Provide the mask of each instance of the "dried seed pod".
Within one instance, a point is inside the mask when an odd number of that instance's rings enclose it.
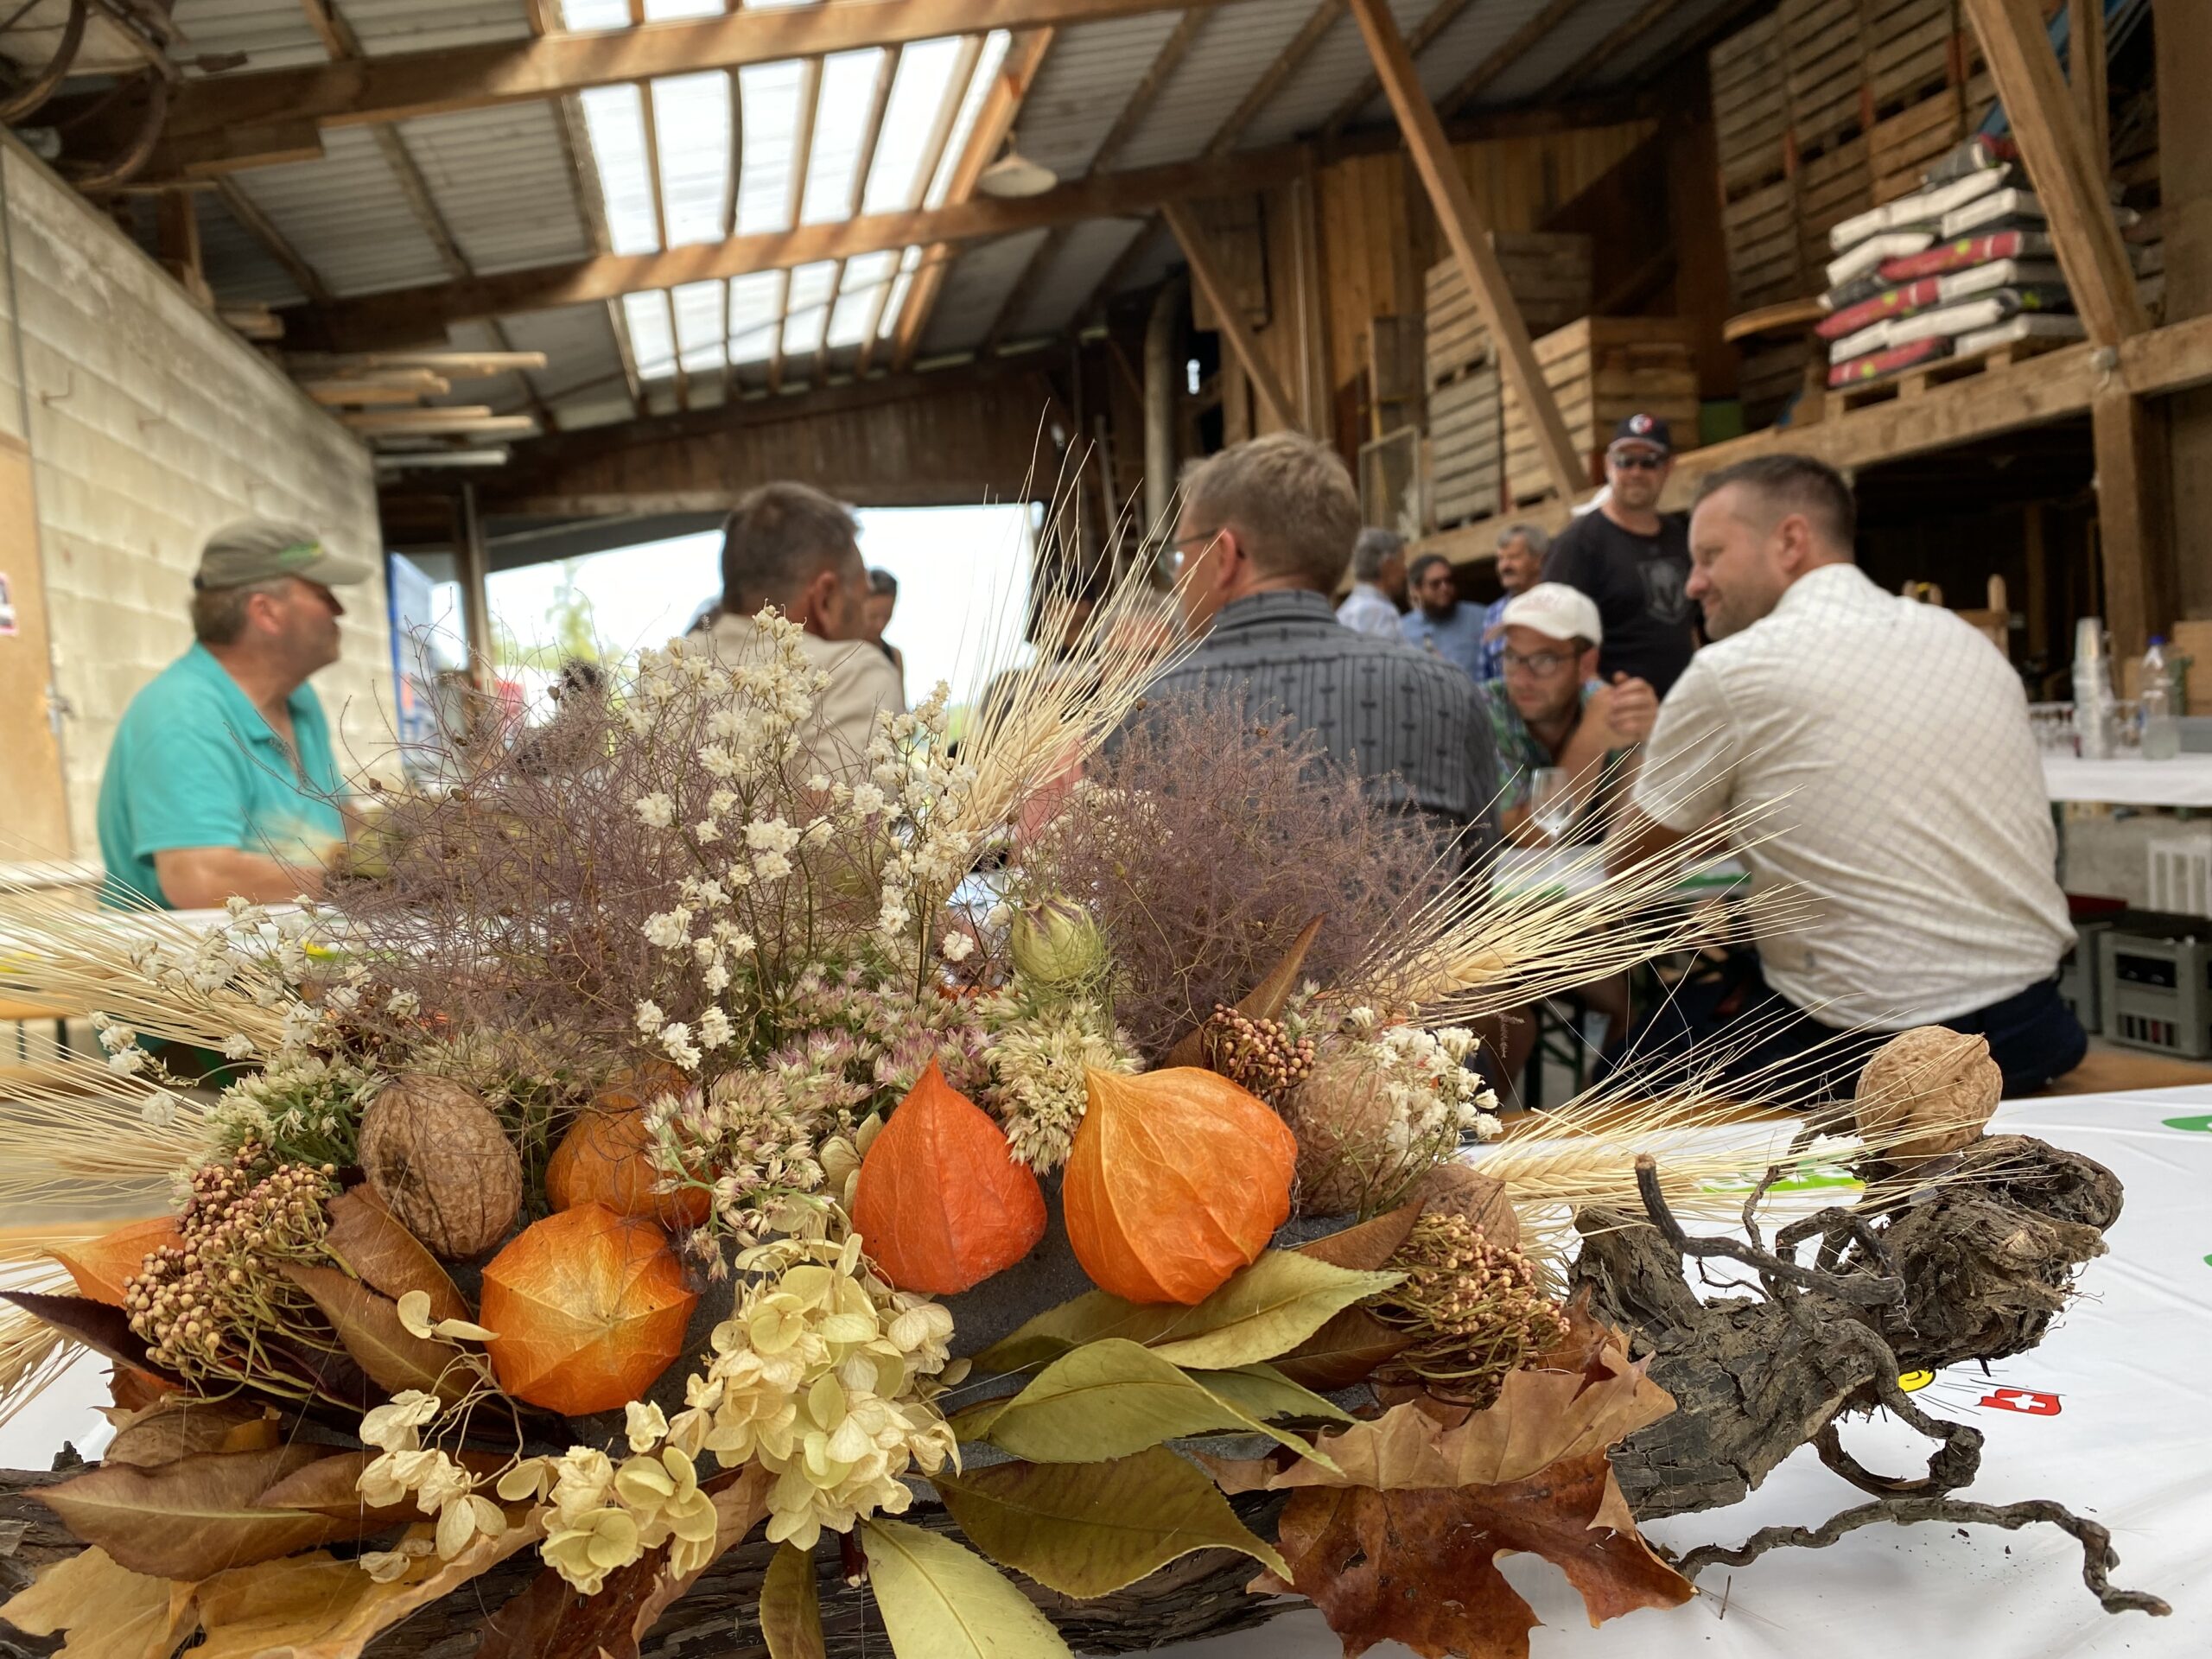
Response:
[[[504,1238],[519,1208],[522,1192],[521,1161],[496,1116],[478,1097],[449,1079],[410,1073],[386,1085],[362,1115],[359,1154],[369,1183],[395,1217],[436,1255],[453,1261],[479,1255]]]
[[[1910,1164],[1960,1150],[1980,1138],[2002,1094],[2002,1072],[1990,1055],[1986,1038],[1935,1026],[1911,1028],[1891,1039],[1868,1061],[1856,1089],[1854,1104],[1860,1133],[1888,1141],[1880,1154],[1893,1164]]]

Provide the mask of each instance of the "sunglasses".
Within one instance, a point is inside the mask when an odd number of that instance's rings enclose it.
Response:
[[[1668,464],[1666,455],[1639,450],[1612,453],[1608,457],[1610,464],[1619,470],[1659,471]]]

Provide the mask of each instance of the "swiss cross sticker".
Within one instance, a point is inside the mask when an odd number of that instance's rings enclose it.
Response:
[[[2005,1388],[1996,1389],[1982,1397],[1979,1403],[1983,1406],[2026,1414],[2054,1417],[2061,1413],[2061,1402],[2058,1395],[2027,1389]]]

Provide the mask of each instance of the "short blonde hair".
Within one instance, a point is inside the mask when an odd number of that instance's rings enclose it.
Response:
[[[1344,463],[1332,450],[1303,435],[1282,431],[1251,440],[1191,465],[1183,476],[1187,510],[1204,529],[1232,527],[1255,564],[1264,575],[1300,575],[1319,591],[1332,591],[1344,573],[1362,527],[1359,501]]]

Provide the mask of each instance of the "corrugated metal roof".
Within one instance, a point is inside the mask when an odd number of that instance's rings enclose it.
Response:
[[[1069,29],[1058,34],[1026,102],[1018,127],[1023,153],[1066,179],[1089,172],[1096,150],[1179,21],[1179,13],[1162,12]]]
[[[1667,61],[1688,41],[1701,35],[1725,14],[1739,9],[1738,0],[1685,0],[1656,22],[1637,41],[1614,54],[1609,61],[1592,71],[1585,89],[1595,91],[1628,84]]]
[[[1240,148],[1281,143],[1319,129],[1372,67],[1359,29],[1348,12],[1317,43],[1305,60],[1257,115],[1240,141]],[[1391,0],[1390,10],[1402,31],[1409,35],[1423,19],[1449,0]]]
[[[529,13],[522,0],[330,0],[353,29],[366,54],[439,50],[491,41],[529,38]]]
[[[545,352],[549,367],[532,375],[532,380],[564,428],[627,417],[630,405],[615,335],[605,303],[590,303],[523,314],[504,320],[505,333],[514,349]]]
[[[1119,168],[1142,168],[1182,159],[1202,152],[1232,108],[1305,24],[1313,10],[1313,0],[1249,0],[1249,3],[1220,7],[1211,13],[1118,160]]]
[[[1049,232],[1040,229],[1002,238],[968,250],[953,264],[922,342],[923,356],[968,349],[982,343],[1011,291]]]
[[[213,289],[226,302],[279,307],[299,303],[308,297],[257,238],[237,222],[218,194],[203,191],[194,196],[200,237],[203,272]]]
[[[1541,11],[1549,0],[1477,0],[1447,24],[1416,60],[1424,89],[1432,99],[1440,99],[1502,48],[1521,28]],[[1354,124],[1388,122],[1391,118],[1388,103],[1378,92],[1362,110]],[[1364,67],[1346,78],[1336,94],[1339,99],[1350,94],[1364,73]],[[1485,89],[1477,98],[1475,108],[1497,102],[1491,89]]]
[[[1020,315],[1011,319],[1006,338],[1015,340],[1058,334],[1073,322],[1077,313],[1141,229],[1144,221],[1135,219],[1103,219],[1090,221],[1072,227],[1055,255],[1040,273],[1035,289]]]
[[[1642,10],[1647,0],[1586,0],[1491,84],[1478,103],[1508,105],[1536,99]]]
[[[401,123],[399,135],[429,187],[435,205],[474,270],[485,274],[586,257],[592,251],[560,134],[558,111],[551,103],[515,105]]]
[[[193,55],[245,54],[247,68],[261,69],[327,60],[327,54],[310,26],[300,0],[177,0],[170,15],[188,37]]]
[[[235,175],[238,187],[259,207],[296,253],[320,275],[334,293],[345,296],[440,281],[447,275],[433,244],[411,210],[387,161],[365,128],[336,128],[324,132],[325,155],[319,161],[249,170]]]

